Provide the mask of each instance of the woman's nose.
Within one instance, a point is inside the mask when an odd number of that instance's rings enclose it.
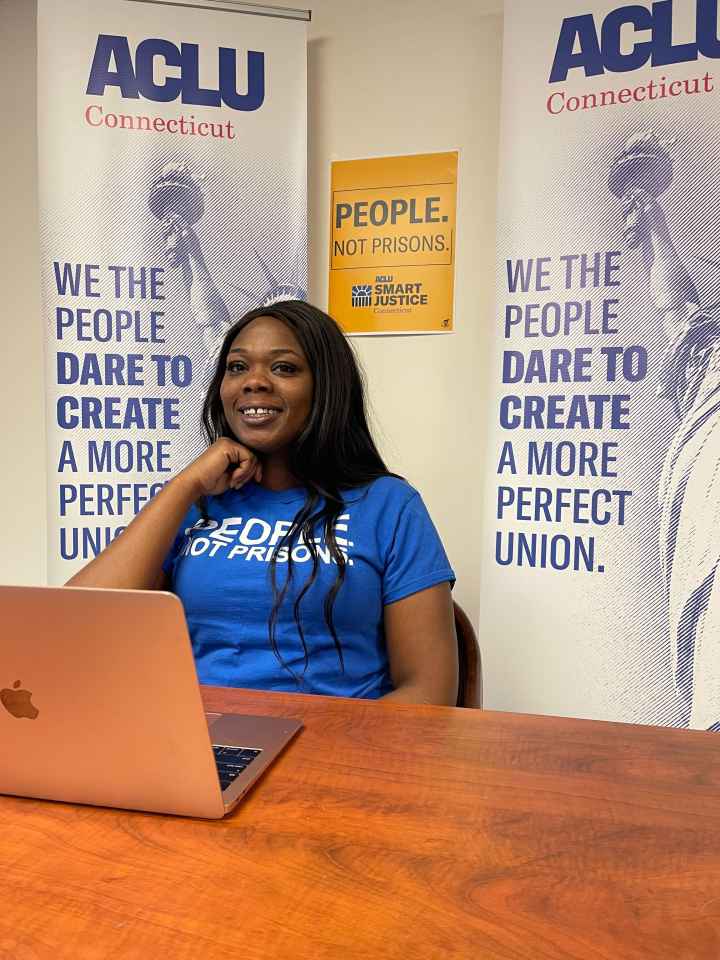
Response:
[[[273,388],[265,372],[256,368],[248,371],[243,383],[243,392],[247,393],[259,391],[269,391]]]

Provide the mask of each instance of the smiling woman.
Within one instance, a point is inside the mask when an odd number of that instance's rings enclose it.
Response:
[[[70,581],[70,585],[173,590],[183,601],[201,683],[419,702],[455,703],[457,688],[457,651],[450,591],[454,578],[438,536],[417,491],[387,469],[371,437],[366,418],[362,378],[348,341],[330,316],[302,301],[285,301],[252,311],[232,326],[224,340],[203,407],[203,420],[209,443],[207,450],[167,485],[137,516],[126,531]]]

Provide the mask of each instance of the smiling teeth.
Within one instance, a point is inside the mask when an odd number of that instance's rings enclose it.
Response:
[[[243,410],[244,415],[256,416],[269,414],[276,411],[266,408],[262,408],[258,407],[256,408],[247,408]]]

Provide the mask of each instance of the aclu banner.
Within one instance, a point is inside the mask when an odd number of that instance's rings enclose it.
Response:
[[[611,720],[708,728],[720,723],[720,384],[720,113],[720,47],[717,0],[631,4],[556,0],[540,5],[508,0],[505,13],[504,76],[499,197],[498,294],[486,505],[482,621],[489,706]]]
[[[50,583],[64,580],[110,542],[163,484],[202,449],[201,403],[223,334],[245,311],[266,301],[306,297],[306,29],[304,21],[221,10],[119,0],[40,0],[38,7],[38,111],[42,286],[47,331],[48,531]]]

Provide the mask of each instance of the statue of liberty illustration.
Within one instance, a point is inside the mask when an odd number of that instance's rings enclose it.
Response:
[[[666,145],[652,131],[633,136],[610,168],[609,189],[622,201],[625,243],[640,254],[643,276],[654,306],[664,323],[668,339],[656,393],[671,406],[678,425],[664,461],[659,488],[661,559],[666,590],[675,685],[688,726],[720,730],[720,576],[716,576],[720,554],[720,304],[702,305],[698,291],[674,244],[660,200],[673,181],[673,162]]]
[[[240,318],[231,314],[208,268],[195,227],[205,212],[205,199],[201,186],[201,179],[192,174],[186,162],[172,162],[165,165],[160,175],[151,185],[148,202],[151,212],[161,221],[165,240],[165,257],[170,266],[178,268],[182,273],[184,288],[191,311],[203,338],[208,354],[206,374],[212,370],[225,333],[233,321]],[[251,291],[239,286],[235,287],[248,298],[248,308],[266,305],[285,299],[306,299],[307,293],[300,281],[300,251],[297,252],[292,276],[285,283],[276,277],[255,249],[254,254],[268,283],[264,290]]]

